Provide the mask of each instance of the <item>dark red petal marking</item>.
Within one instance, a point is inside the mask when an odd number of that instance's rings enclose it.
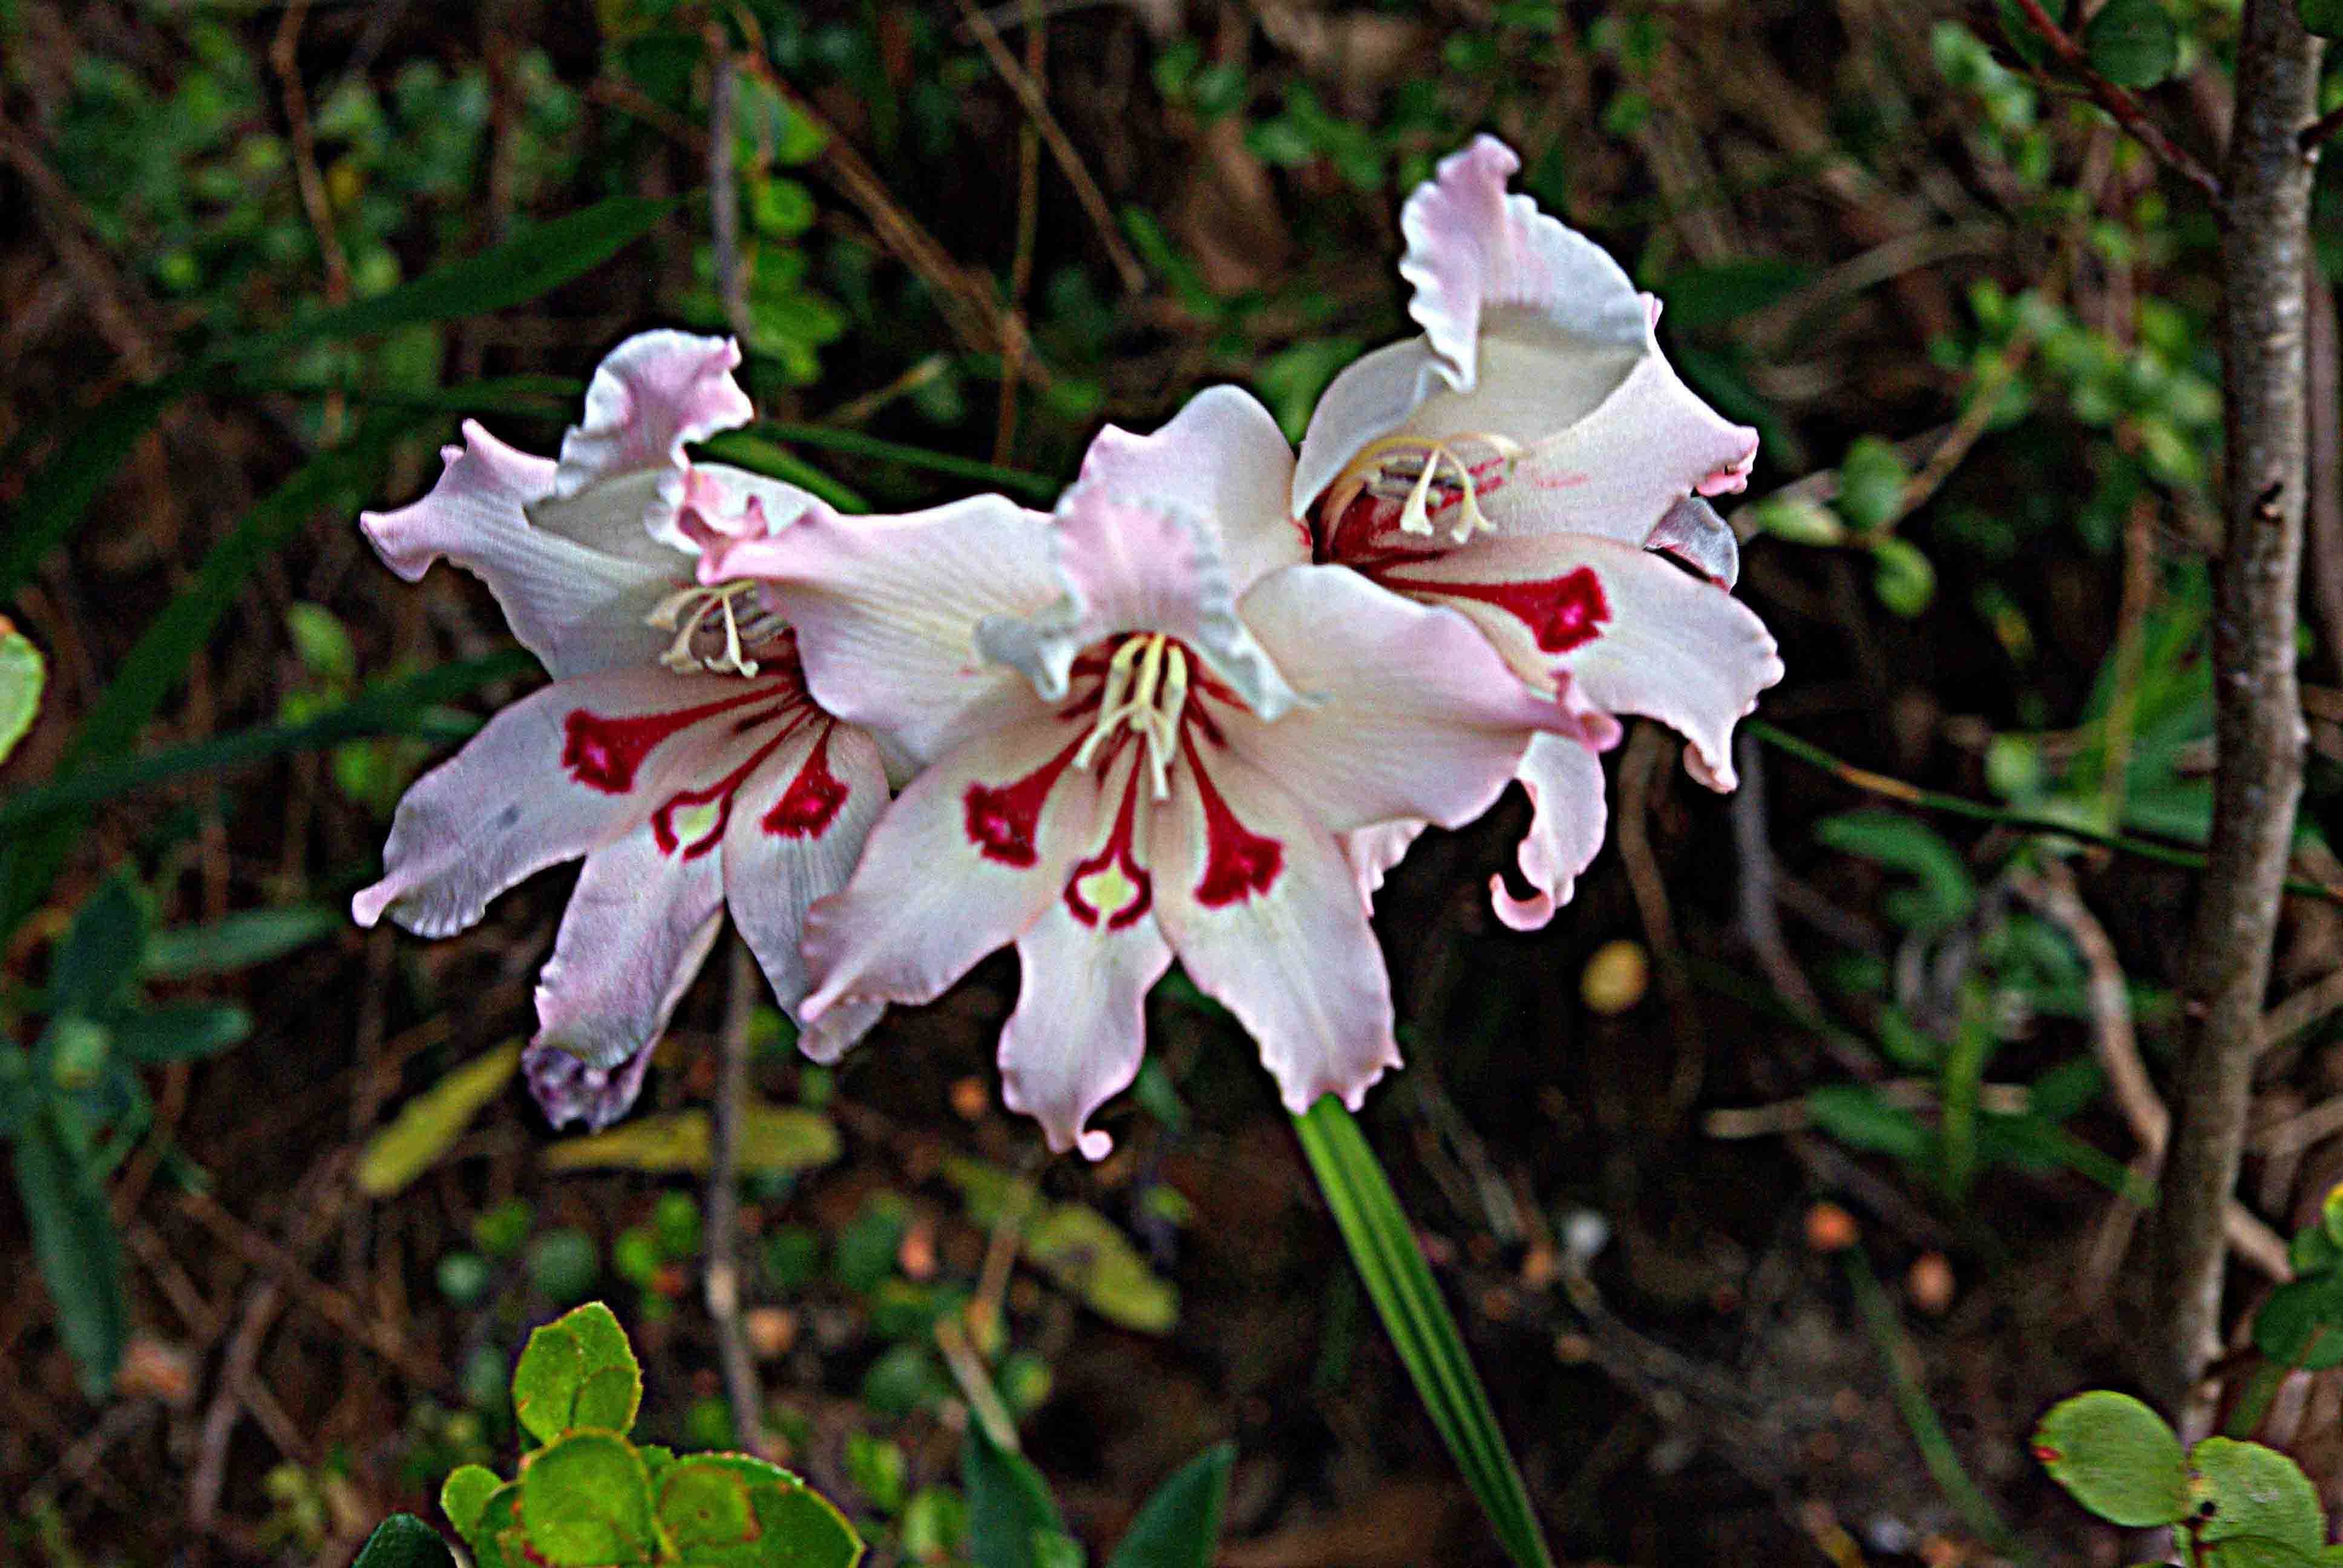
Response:
[[[850,794],[850,787],[832,773],[826,761],[827,746],[836,724],[829,720],[784,793],[759,823],[766,833],[785,838],[816,838],[827,831]]]
[[[1039,816],[1050,792],[1081,746],[1078,739],[1031,773],[1009,784],[995,787],[971,781],[963,793],[965,832],[985,858],[1019,869],[1033,867],[1038,859],[1036,835]]]
[[[759,746],[746,760],[710,786],[673,794],[654,811],[650,819],[656,843],[662,852],[672,855],[681,849],[684,859],[696,859],[710,851],[722,839],[737,790],[745,780],[785,740],[807,721],[809,715],[801,713]],[[681,808],[716,803],[718,815],[710,827],[689,844],[681,844],[674,826],[674,816]]]
[[[1241,824],[1208,777],[1192,739],[1183,735],[1183,745],[1197,788],[1204,817],[1206,856],[1203,872],[1193,891],[1200,904],[1215,909],[1269,892],[1282,869],[1282,843],[1254,833]]]
[[[1592,568],[1581,567],[1557,578],[1512,583],[1483,583],[1418,579],[1386,571],[1373,576],[1385,587],[1421,597],[1450,596],[1488,604],[1516,617],[1531,628],[1538,648],[1547,654],[1564,654],[1600,638],[1611,614],[1600,580]]]
[[[1103,913],[1108,930],[1120,930],[1135,923],[1151,909],[1151,878],[1148,870],[1137,864],[1132,846],[1136,796],[1140,769],[1134,765],[1129,776],[1118,814],[1108,840],[1096,854],[1075,865],[1063,894],[1071,913],[1084,926],[1096,929]],[[1101,910],[1081,891],[1083,884],[1112,868],[1131,890],[1116,909]]]
[[[565,717],[562,763],[578,782],[608,794],[625,794],[632,789],[639,767],[658,746],[685,729],[716,715],[774,698],[779,682],[763,682],[737,695],[685,709],[631,716],[605,717],[583,709],[574,709]]]

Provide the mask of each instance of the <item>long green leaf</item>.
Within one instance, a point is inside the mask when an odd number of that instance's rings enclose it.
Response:
[[[876,460],[897,463],[996,487],[1046,504],[1054,500],[1063,487],[1059,481],[1031,472],[869,436],[860,431],[823,425],[767,421],[749,427],[752,432],[777,441],[829,448]]]
[[[968,1552],[975,1568],[1046,1568],[1043,1543],[1066,1535],[1065,1523],[1041,1476],[1026,1459],[994,1443],[980,1420],[970,1422],[961,1454],[962,1484],[969,1503]]]
[[[1337,1099],[1328,1096],[1294,1120],[1300,1140],[1353,1261],[1428,1412],[1508,1553],[1520,1568],[1552,1568],[1553,1563],[1515,1464],[1497,1426],[1491,1404],[1390,1182],[1356,1122]]]
[[[66,538],[143,436],[176,403],[212,381],[223,366],[281,357],[291,347],[321,338],[357,337],[505,308],[537,297],[590,270],[646,233],[674,204],[621,197],[526,229],[512,239],[367,300],[306,317],[290,327],[229,343],[205,359],[154,382],[116,394],[83,417],[63,446],[31,480],[5,531],[6,546],[0,552],[0,600],[17,593],[49,551]]]
[[[1222,1519],[1235,1451],[1233,1444],[1222,1442],[1208,1449],[1171,1478],[1148,1500],[1105,1568],[1211,1568]]]
[[[16,1184],[31,1230],[36,1261],[55,1308],[60,1333],[75,1361],[84,1392],[93,1400],[102,1399],[113,1384],[126,1337],[127,1319],[119,1243],[97,1176],[59,1127],[55,1103],[39,1107],[18,1130],[12,1147]]]
[[[300,724],[264,726],[191,742],[145,756],[90,765],[0,801],[0,836],[44,818],[81,811],[117,796],[191,774],[221,769],[291,752],[322,749],[349,739],[379,735],[412,736],[440,740],[462,739],[478,729],[477,720],[439,711],[439,705],[494,683],[527,675],[539,668],[531,656],[518,648],[449,663],[417,675],[370,688],[347,704]]]

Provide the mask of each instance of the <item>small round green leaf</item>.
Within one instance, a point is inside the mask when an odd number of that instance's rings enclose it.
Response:
[[[2141,88],[2156,85],[2169,77],[2177,67],[2179,39],[2177,25],[2160,0],[2108,0],[2085,27],[2081,41],[2093,70],[2120,86]]]
[[[2255,1346],[2271,1360],[2300,1370],[2318,1371],[2343,1365],[2343,1273],[2329,1271],[2295,1280],[2276,1289],[2255,1315],[2252,1331]]]
[[[650,1561],[656,1545],[648,1472],[631,1443],[613,1433],[584,1431],[563,1436],[532,1456],[521,1474],[520,1520],[533,1551],[557,1568],[626,1568]]]
[[[2207,1543],[2244,1537],[2267,1539],[2313,1559],[2325,1543],[2325,1522],[2316,1488],[2290,1459],[2263,1445],[2223,1438],[2207,1438],[2195,1446],[2188,1460],[2199,1481],[2198,1537]]]
[[[409,1514],[395,1514],[385,1520],[370,1535],[353,1563],[352,1568],[454,1568],[455,1557],[438,1533],[420,1519]]]
[[[2197,1562],[2205,1568],[2317,1568],[2320,1559],[2299,1551],[2284,1543],[2259,1536],[2238,1536],[2200,1545]]]
[[[541,1442],[550,1442],[568,1431],[586,1428],[623,1433],[631,1428],[641,1398],[640,1369],[614,1315],[601,1302],[589,1302],[532,1332],[514,1373],[511,1392],[520,1424]]]
[[[2190,1512],[2187,1464],[2177,1437],[2161,1417],[2137,1398],[2107,1391],[2093,1391],[2060,1402],[2046,1413],[2034,1433],[2033,1452],[2052,1476],[2087,1510],[2121,1527],[2147,1528],[2177,1523]]]
[[[443,1484],[440,1497],[441,1508],[461,1536],[469,1543],[477,1535],[481,1517],[490,1496],[505,1483],[492,1472],[478,1464],[464,1464],[450,1473]]]
[[[4,760],[32,724],[36,715],[45,682],[45,663],[38,648],[22,635],[5,617],[0,617],[0,760]]]
[[[682,1568],[852,1568],[865,1549],[858,1534],[838,1510],[785,1470],[749,1455],[707,1452],[676,1459],[659,1476],[658,1508],[660,1523],[676,1546]]]

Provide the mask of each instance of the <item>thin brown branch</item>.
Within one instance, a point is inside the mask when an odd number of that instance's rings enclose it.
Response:
[[[721,28],[710,26],[708,41],[711,67],[708,166],[709,182],[711,258],[717,292],[729,329],[743,341],[750,337],[752,324],[748,302],[744,260],[741,246],[739,188],[735,167],[737,67]]]
[[[2221,1228],[2239,1170],[2276,931],[2301,783],[2302,747],[2295,647],[2307,468],[2305,287],[2312,169],[2297,139],[2314,114],[2322,43],[2303,30],[2292,0],[2246,0],[2238,51],[2236,118],[2224,170],[2221,340],[2226,397],[2226,538],[2217,574],[2213,653],[2217,758],[2212,835],[2190,937],[2184,994],[2185,1030],[2172,1097],[2177,1114],[2142,1292],[2147,1302],[2145,1380],[2152,1398],[2170,1411],[2187,1410],[2217,1339],[2225,1250]]]
[[[2343,106],[2338,106],[2322,116],[2301,132],[2298,139],[2298,146],[2307,154],[2314,152],[2328,139],[2343,129]]]
[[[2093,99],[2157,159],[2194,185],[2217,205],[2222,198],[2222,181],[2196,156],[2172,141],[2147,114],[2135,95],[2107,80],[2091,65],[2086,49],[2052,17],[2038,0],[2015,0],[2026,20],[2059,62],[2077,77]]]
[[[997,71],[1020,101],[1091,220],[1102,246],[1129,294],[1142,293],[1147,283],[1145,270],[1122,236],[1109,201],[1045,101],[1039,83],[1020,65],[988,17],[970,0],[957,0],[972,32]]]

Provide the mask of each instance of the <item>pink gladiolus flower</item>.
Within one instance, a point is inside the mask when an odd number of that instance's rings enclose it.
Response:
[[[799,940],[806,905],[841,886],[889,790],[872,739],[822,710],[807,693],[795,632],[741,589],[704,588],[694,576],[699,551],[732,531],[759,530],[816,503],[805,492],[740,470],[690,461],[685,445],[750,418],[750,402],[730,376],[739,350],[725,340],[653,331],[621,343],[594,373],[583,423],[567,433],[558,461],[517,452],[469,422],[432,492],[407,508],[362,517],[366,534],[392,569],[412,582],[442,556],[486,580],[518,638],[556,679],[500,712],[455,758],[425,777],[401,799],[385,851],[385,878],[353,899],[355,919],[370,927],[386,912],[416,935],[443,937],[474,924],[491,898],[539,869],[583,856],[585,863],[535,996],[540,1024],[527,1075],[549,1117],[603,1125],[624,1112],[642,1083],[641,1062],[711,947],[727,904],[785,1007],[795,1010],[807,988]],[[825,1026],[840,1046],[866,1028],[878,1009],[832,1010]]]
[[[1102,1159],[1111,1139],[1085,1122],[1136,1075],[1143,1047],[1142,998],[1174,959],[1250,1030],[1295,1112],[1331,1091],[1354,1105],[1397,1057],[1387,976],[1340,835],[1396,818],[1460,824],[1483,810],[1515,769],[1533,728],[1557,720],[1557,707],[1523,686],[1463,617],[1408,602],[1351,571],[1311,563],[1309,539],[1287,509],[1293,453],[1265,409],[1241,390],[1215,387],[1150,437],[1107,428],[1050,519],[990,496],[904,518],[844,521],[816,506],[761,540],[725,540],[702,559],[704,580],[752,577],[803,634],[808,682],[821,703],[925,765],[875,830],[851,881],[809,915],[809,1019],[857,1001],[929,1000],[1000,945],[1016,944],[1024,979],[999,1048],[1006,1102],[1039,1119],[1052,1147]]]
[[[1598,246],[1504,188],[1519,160],[1505,145],[1484,136],[1443,163],[1402,210],[1412,314],[1423,334],[1366,354],[1334,378],[1313,414],[1293,477],[1292,513],[1313,520],[1320,559],[1353,567],[1387,589],[1469,616],[1522,678],[1556,699],[1574,724],[1533,740],[1518,773],[1535,811],[1518,859],[1533,896],[1517,900],[1493,878],[1496,913],[1517,930],[1542,927],[1599,847],[1605,823],[1598,752],[1617,740],[1617,712],[1656,717],[1688,737],[1687,768],[1714,789],[1732,789],[1731,728],[1784,673],[1771,636],[1728,591],[1738,572],[1735,535],[1701,498],[1744,488],[1757,446],[1755,432],[1723,420],[1677,378],[1653,337],[1659,309]],[[1351,849],[1370,889],[1419,826],[1401,820],[1354,839]],[[1696,578],[1654,552],[1673,554],[1702,574]]]

